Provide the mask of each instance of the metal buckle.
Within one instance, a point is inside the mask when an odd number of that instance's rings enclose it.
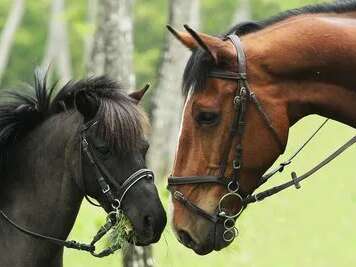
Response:
[[[89,145],[87,140],[85,136],[84,137],[83,135],[82,140],[83,149],[86,149],[88,146]]]
[[[105,195],[109,190],[110,192],[110,187],[107,183],[106,185],[102,190],[102,191]]]
[[[239,106],[240,102],[241,101],[240,96],[239,97],[238,95],[234,97],[233,103],[234,103],[236,107]]]
[[[183,193],[182,193],[179,191],[174,191],[173,195],[174,199],[178,200],[183,199],[184,199],[184,197]]]
[[[233,160],[233,169],[237,170],[241,168],[241,164],[240,161],[236,160]]]

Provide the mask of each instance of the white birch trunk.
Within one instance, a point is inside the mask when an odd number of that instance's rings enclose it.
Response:
[[[90,61],[88,63],[88,73],[91,75],[100,75],[104,74],[113,79],[117,80],[129,91],[135,89],[135,77],[133,69],[133,54],[134,50],[133,39],[133,0],[100,0],[97,7],[98,15],[97,20],[96,31],[94,37]],[[153,266],[152,249],[149,245],[148,247],[133,247],[123,250],[123,266],[128,267],[149,267]]]
[[[72,78],[72,70],[71,59],[66,21],[64,17],[65,11],[64,4],[64,0],[53,0],[52,4],[51,15],[48,32],[47,45],[44,58],[42,63],[42,67],[45,68],[55,69],[60,77],[61,83],[65,83]]]
[[[16,31],[21,22],[24,13],[25,5],[25,0],[14,0],[12,7],[7,20],[2,31],[0,39],[0,83],[4,73],[7,66],[10,55],[10,51],[13,43]]]
[[[90,68],[92,68],[91,63],[91,54],[93,50],[94,40],[94,34],[91,32],[85,36],[84,41],[84,51],[83,62],[88,74],[92,73],[96,72]],[[87,11],[86,22],[88,26],[93,27],[96,25],[97,5],[98,5],[97,0],[87,0]]]
[[[237,8],[233,16],[232,25],[233,26],[234,26],[239,23],[247,21],[249,21],[252,19],[251,10],[251,1],[249,0],[240,0]]]
[[[118,80],[127,90],[131,90],[135,88],[135,77],[133,69],[133,21],[132,17],[134,0],[100,0],[99,10],[98,23],[94,39],[94,43],[91,58],[92,64],[89,68],[89,74],[105,74],[114,79]]]
[[[176,148],[181,117],[183,101],[181,94],[181,86],[184,67],[190,55],[190,51],[183,46],[167,31],[166,34],[166,40],[162,63],[160,67],[156,92],[154,99],[155,108],[153,112],[153,118],[150,153],[148,158],[149,166],[156,172],[158,177],[166,175],[171,167]],[[199,0],[171,0],[170,5],[169,24],[177,29],[182,29],[183,24],[187,24],[196,29],[199,27]]]
[[[133,69],[133,20],[132,16],[133,12],[133,0],[121,0],[119,1],[104,1],[106,8],[105,17],[106,21],[105,34],[105,40],[106,44],[105,47],[106,51],[105,66],[105,73],[111,77],[119,80],[129,91],[135,88],[135,77]]]
[[[89,4],[93,4],[92,1],[97,2],[90,8],[96,8],[95,12],[96,14],[94,18],[95,28],[94,38],[90,39],[94,42],[89,46],[91,51],[89,51],[90,56],[89,56],[87,64],[87,71],[89,76],[98,75],[104,75],[104,69],[106,53],[105,48],[105,42],[104,38],[105,34],[105,15],[106,9],[105,11],[105,6],[102,1],[96,0],[90,0]],[[89,8],[88,11],[93,12]]]

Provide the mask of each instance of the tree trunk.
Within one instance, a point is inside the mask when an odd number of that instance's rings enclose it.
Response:
[[[13,3],[12,8],[10,12],[7,20],[4,26],[0,39],[0,82],[1,82],[5,69],[6,69],[10,54],[11,47],[13,43],[14,39],[15,33],[22,19],[24,13],[25,5],[25,0],[14,0]]]
[[[166,32],[166,39],[162,62],[160,67],[156,92],[154,99],[153,121],[150,153],[148,159],[150,167],[161,177],[167,174],[172,162],[175,152],[179,129],[183,99],[181,95],[181,84],[184,67],[191,52],[178,42],[170,33]],[[170,5],[169,24],[176,28],[181,29],[183,24],[187,24],[196,29],[199,23],[199,0],[171,0]]]
[[[47,68],[51,66],[56,69],[57,72],[62,84],[68,81],[72,78],[72,70],[71,59],[68,36],[67,29],[67,25],[66,21],[64,17],[65,11],[64,5],[64,0],[53,0],[52,4],[51,15],[49,26],[48,34],[47,45],[44,58],[42,64],[42,68]]]
[[[89,73],[101,74],[105,74],[114,79],[118,80],[128,90],[132,90],[135,86],[135,77],[133,69],[133,22],[132,18],[133,8],[133,0],[102,0],[98,7],[98,23],[91,57],[92,61],[89,67]]]
[[[250,0],[240,0],[237,8],[233,16],[232,25],[233,26],[237,24],[242,22],[249,21],[252,19],[251,10],[251,5]]]
[[[92,66],[91,54],[93,50],[94,40],[94,34],[90,33],[88,33],[84,38],[84,48],[83,65],[86,69],[89,75],[92,74],[94,75],[95,71]],[[92,27],[94,27],[97,23],[96,18],[97,16],[98,4],[97,0],[87,0],[87,10],[86,23]]]
[[[119,81],[127,91],[135,89],[135,76],[133,70],[133,0],[100,0],[98,2],[97,9],[98,15],[94,43],[92,46],[91,58],[88,64],[88,73],[91,75],[98,75],[105,74],[111,78]],[[123,266],[128,267],[149,267],[153,266],[152,249],[150,246],[144,247],[133,247],[123,250]]]

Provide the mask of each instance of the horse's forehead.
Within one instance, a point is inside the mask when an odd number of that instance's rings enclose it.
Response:
[[[194,92],[190,98],[193,103],[198,106],[204,108],[204,107],[209,108],[217,108],[223,103],[225,99],[231,99],[236,89],[236,86],[234,82],[217,79],[208,79],[206,86],[204,89]]]

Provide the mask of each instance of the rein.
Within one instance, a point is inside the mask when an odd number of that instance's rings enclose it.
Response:
[[[242,146],[242,140],[246,123],[245,116],[247,105],[251,102],[255,105],[264,122],[271,133],[282,154],[284,151],[284,146],[279,137],[277,132],[259,100],[249,86],[246,73],[246,57],[240,40],[237,35],[226,36],[232,43],[237,53],[237,72],[214,69],[209,73],[209,77],[237,81],[237,88],[233,102],[235,110],[235,117],[232,123],[228,142],[223,153],[219,176],[187,176],[183,177],[169,176],[167,189],[172,193],[174,199],[180,203],[192,212],[215,224],[215,233],[216,231],[216,225],[220,223],[224,225],[223,240],[231,243],[238,234],[238,230],[235,226],[236,220],[248,204],[258,202],[292,186],[300,189],[300,182],[313,174],[338,156],[356,142],[356,135],[337,150],[309,171],[298,177],[295,172],[291,172],[292,180],[259,193],[253,195],[240,191],[240,171],[243,165],[242,158],[243,147]],[[216,212],[211,214],[197,206],[186,197],[181,191],[177,190],[177,186],[186,185],[197,185],[207,183],[214,183],[227,188],[227,193],[220,198]],[[285,166],[289,165],[293,160],[327,122],[327,119],[301,147],[293,156],[286,161],[281,163],[279,167],[261,177],[258,182],[258,187],[266,182],[274,175],[278,172],[282,172]],[[235,149],[235,155],[232,165],[232,178],[225,175],[228,157],[232,144],[234,138],[237,138]],[[239,207],[238,210],[231,211],[224,205],[229,202],[233,202]]]
[[[85,183],[82,174],[82,153],[84,153],[89,161],[94,171],[97,182],[100,188],[101,193],[105,196],[106,200],[110,203],[113,210],[107,215],[105,224],[100,228],[89,244],[81,243],[74,240],[64,240],[34,232],[18,224],[7,215],[4,211],[0,209],[0,215],[12,226],[19,231],[34,238],[43,240],[62,247],[89,252],[95,257],[101,258],[109,255],[121,248],[120,244],[116,243],[111,246],[106,248],[99,252],[96,252],[95,244],[112,229],[115,227],[122,213],[122,201],[127,193],[136,183],[142,179],[154,179],[154,175],[152,171],[148,169],[140,169],[132,174],[119,186],[113,191],[109,183],[114,184],[114,179],[110,173],[95,155],[88,141],[86,133],[90,128],[97,124],[97,121],[92,121],[83,125],[83,126],[80,132],[80,156],[81,186],[77,185],[87,200],[92,204],[96,206],[101,206],[94,203],[88,198],[85,188]],[[83,186],[84,190],[80,187]]]

